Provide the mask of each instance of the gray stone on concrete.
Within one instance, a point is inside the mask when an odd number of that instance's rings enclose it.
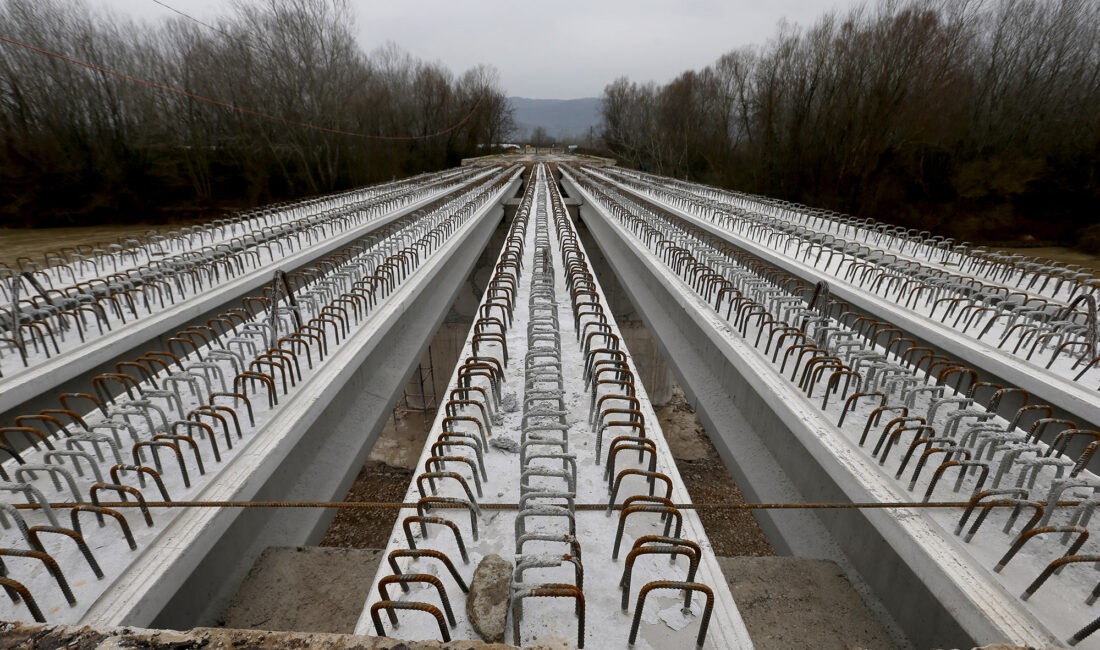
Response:
[[[475,571],[467,598],[467,613],[475,630],[485,642],[496,643],[503,642],[505,631],[510,590],[513,571],[512,563],[495,554],[490,554],[482,559]]]
[[[507,452],[516,453],[520,452],[520,446],[518,442],[510,438],[496,437],[489,441],[490,446]]]
[[[865,648],[884,649],[897,647],[886,630],[868,608],[849,582],[838,565],[831,561],[788,557],[731,557],[718,560],[757,650],[816,650]]]
[[[258,559],[219,619],[219,624],[231,628],[262,630],[348,634],[353,632],[367,597],[368,591],[382,556],[382,550],[317,547],[273,547],[265,550]]]

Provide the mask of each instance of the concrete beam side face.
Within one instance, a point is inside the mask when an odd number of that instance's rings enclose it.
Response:
[[[286,500],[319,501],[340,500],[356,477],[400,395],[408,377],[434,335],[501,218],[504,210],[496,209],[447,262],[448,268],[416,295],[393,328],[371,342],[373,350],[338,392],[304,437],[253,498],[257,500]],[[151,624],[157,628],[185,629],[198,625],[212,625],[259,555],[268,547],[311,545],[319,543],[337,511],[325,509],[244,509]]]
[[[88,392],[91,376],[115,371],[115,363],[131,360],[149,351],[167,349],[166,340],[188,324],[205,321],[230,308],[240,306],[244,297],[256,294],[271,281],[274,270],[282,270],[289,273],[307,266],[315,260],[437,200],[444,195],[438,193],[314,247],[293,254],[274,264],[255,270],[154,315],[115,330],[81,347],[81,355],[63,354],[0,381],[0,422],[11,421],[17,416],[57,407],[56,394],[63,392]]]
[[[695,320],[700,316],[691,313],[682,295],[662,283],[666,280],[652,271],[622,239],[623,235],[597,214],[588,212],[590,230],[618,273],[623,284],[653,327],[653,333],[670,353],[669,360],[678,375],[695,392],[700,408],[721,440],[737,474],[747,477],[752,494],[758,498],[768,494],[768,482],[782,484],[785,492],[800,495],[796,500],[879,500],[878,495],[868,494],[844,468],[831,463],[830,451],[812,443],[812,437],[797,434],[775,412],[776,395],[766,395],[767,387],[732,360],[728,346],[719,345],[712,328]],[[932,557],[916,546],[922,544],[897,526],[897,520],[888,512],[851,510],[816,518],[836,543],[917,647],[950,647],[1005,640],[1009,636]],[[810,536],[797,526],[774,517],[765,532],[783,535],[781,544],[800,554]],[[749,427],[733,430],[722,423],[732,410],[742,414]],[[775,466],[781,469],[760,488],[752,483],[761,474],[770,474]],[[770,453],[757,454],[761,447]],[[1025,620],[1033,618],[1021,611]]]
[[[197,497],[201,500],[240,500],[302,498],[331,501],[335,491],[354,477],[382,425],[360,422],[363,411],[346,411],[345,397],[384,420],[408,373],[377,373],[371,355],[392,343],[397,356],[372,357],[375,362],[411,369],[434,333],[435,327],[409,328],[405,319],[423,318],[426,323],[439,323],[502,216],[498,200],[487,204],[436,253],[417,274],[407,280],[406,291],[395,295],[376,310],[377,323],[352,335],[286,404],[298,417],[277,417],[255,434],[248,452],[239,456]],[[166,527],[157,542],[143,550],[143,557],[89,608],[83,622],[98,625],[145,625],[171,617],[171,603],[181,604],[181,620],[213,616],[203,599],[225,602],[263,548],[272,545],[301,545],[314,538],[328,514],[303,510],[295,514],[302,527],[286,525],[260,510],[224,509],[197,509],[186,512]],[[353,381],[353,377],[375,374],[389,387],[376,392],[366,380]],[[315,489],[299,478],[310,469],[323,479]],[[333,458],[341,459],[343,473],[326,467]],[[506,195],[515,185],[509,184],[498,197]],[[410,329],[407,340],[401,329]]]

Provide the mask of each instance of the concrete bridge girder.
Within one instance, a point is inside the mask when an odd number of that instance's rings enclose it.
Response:
[[[678,289],[679,279],[664,269],[567,177],[563,182],[571,197],[582,199],[580,215],[667,358],[672,371],[692,401],[727,466],[750,502],[853,502],[910,500],[893,486],[873,480],[878,472],[817,417],[816,409],[786,383],[768,380],[773,370],[757,358],[756,350],[722,334],[730,327],[699,299]],[[986,576],[951,549],[956,540],[944,540],[919,513],[911,516],[891,511],[847,509],[815,514],[805,511],[758,511],[754,513],[777,550],[799,556],[832,559],[854,572],[914,647],[960,647],[1022,639],[1040,647],[1054,640],[1043,625]]]
[[[514,192],[518,178],[504,188],[497,199],[488,202],[372,315],[374,322],[351,336],[326,363],[320,372],[302,384],[280,411],[294,416],[277,418],[255,434],[253,447],[219,470],[221,474],[197,497],[203,500],[267,500],[328,501],[348,490],[397,400],[410,372],[416,366],[504,215],[498,198]],[[222,509],[203,508],[186,511],[159,534],[164,543],[147,547],[143,556],[92,605],[83,621],[95,625],[129,625],[182,628],[213,621],[259,554],[268,547],[317,544],[335,513],[326,509]]]

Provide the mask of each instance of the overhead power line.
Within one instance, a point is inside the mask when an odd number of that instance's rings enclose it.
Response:
[[[479,96],[469,112],[459,121],[444,129],[429,134],[402,136],[367,134],[325,127],[305,122],[285,118],[260,111],[236,105],[124,73],[15,40],[1,35],[0,42],[20,47],[39,54],[50,57],[134,83],[223,108],[232,111],[290,126],[326,133],[373,140],[394,141],[413,141],[434,138],[451,132],[465,124],[473,115],[484,98],[484,92]]]
[[[223,36],[232,41],[240,44],[258,54],[262,54],[259,48],[255,45],[221,28],[199,19],[190,14],[159,0],[151,0],[152,2],[169,10],[182,17]]]
[[[228,37],[233,38],[231,34],[219,28],[201,20],[185,12],[167,4],[159,0],[150,0],[154,3],[198,24]]]

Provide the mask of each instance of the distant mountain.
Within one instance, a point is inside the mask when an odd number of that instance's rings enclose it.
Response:
[[[548,99],[533,99],[518,97],[508,98],[514,109],[514,118],[517,129],[514,139],[523,139],[535,128],[541,126],[549,136],[559,139],[585,136],[591,128],[599,129],[601,118],[601,98],[585,98],[564,100]]]

